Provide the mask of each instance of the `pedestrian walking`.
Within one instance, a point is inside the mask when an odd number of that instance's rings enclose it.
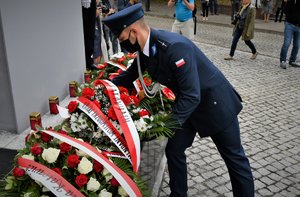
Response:
[[[201,0],[202,12],[203,17],[203,21],[208,20],[208,12],[209,4],[209,0]]]
[[[194,37],[194,31],[193,15],[192,13],[195,7],[194,2],[194,0],[169,0],[168,3],[168,7],[170,7],[170,8],[175,6],[175,20],[172,26],[172,30],[171,31],[182,35],[188,37],[186,38],[193,39]]]
[[[262,13],[264,17],[264,22],[267,23],[269,22],[269,18],[271,13],[272,13],[272,1],[270,0],[262,0]]]
[[[293,46],[291,52],[291,54],[289,60],[289,64],[294,67],[300,67],[300,64],[296,62],[298,52],[300,44],[300,0],[287,0],[284,12],[286,16],[284,34],[284,39],[280,54],[280,67],[284,69],[288,68],[287,67],[286,59],[287,57],[287,53],[290,45],[293,39]]]
[[[255,7],[251,5],[251,0],[243,0],[243,5],[240,10],[238,14],[235,17],[232,23],[236,26],[234,26],[233,37],[230,51],[229,56],[224,58],[226,60],[233,60],[233,58],[237,45],[238,42],[241,36],[245,43],[251,50],[252,54],[252,55],[250,59],[255,60],[258,54],[258,53],[254,45],[251,41],[252,38],[253,40],[254,34],[254,24],[256,13]]]
[[[129,52],[137,52],[137,57],[129,68],[111,81],[118,86],[133,87],[133,81],[139,78],[141,83],[145,88],[146,95],[155,93],[160,88],[156,84],[152,90],[147,88],[142,79],[142,71],[147,71],[151,77],[161,84],[170,88],[176,96],[172,110],[172,118],[177,121],[180,128],[174,130],[174,135],[169,138],[165,151],[167,159],[170,178],[169,184],[171,191],[170,196],[186,197],[188,189],[187,180],[187,167],[185,150],[192,145],[194,138],[197,133],[202,137],[210,137],[215,144],[227,167],[231,181],[233,194],[236,197],[254,197],[254,182],[249,162],[245,154],[241,143],[239,125],[237,116],[242,109],[241,98],[229,82],[221,72],[190,39],[175,33],[151,28],[144,22],[144,13],[141,4],[136,4],[113,15],[108,17],[103,21],[120,40],[120,45],[124,47]]]

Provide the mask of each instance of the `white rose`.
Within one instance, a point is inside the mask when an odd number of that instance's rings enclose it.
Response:
[[[87,174],[93,170],[93,164],[85,157],[83,157],[80,162],[78,166],[78,171],[82,174]]]
[[[42,158],[48,162],[49,163],[54,163],[57,159],[59,155],[60,151],[59,149],[51,148],[47,148],[49,149],[44,149],[42,154]]]
[[[106,181],[107,182],[113,178],[113,177],[109,171],[105,168],[104,168],[102,172],[102,175],[105,177]]]
[[[119,186],[118,189],[118,194],[122,196],[123,197],[124,197],[128,196],[127,192],[125,191],[123,187]]]
[[[31,154],[27,155],[23,155],[22,158],[29,159],[29,160],[33,160],[34,162],[34,156]]]
[[[87,185],[87,190],[95,192],[98,190],[99,190],[100,186],[100,184],[96,179],[91,177],[88,182]]]
[[[108,190],[105,189],[101,190],[101,191],[99,195],[99,197],[112,197],[112,193],[106,191]]]

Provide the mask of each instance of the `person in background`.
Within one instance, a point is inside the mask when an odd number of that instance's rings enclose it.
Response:
[[[208,20],[208,12],[209,4],[209,0],[201,0],[202,12],[203,17],[203,21],[206,20]]]
[[[262,13],[264,17],[264,22],[267,23],[269,22],[269,18],[271,13],[272,13],[272,1],[270,0],[263,0],[262,3]]]
[[[278,22],[277,21],[281,22],[283,17],[283,15],[285,4],[285,0],[276,0],[275,6],[274,6],[276,10],[276,12],[274,22]]]
[[[218,0],[209,0],[209,6],[211,15],[218,15]]]
[[[185,36],[190,39],[193,39],[194,37],[194,28],[192,11],[194,10],[194,0],[169,0],[168,3],[168,7],[172,7],[175,6],[175,20],[172,26],[172,32],[178,33]]]
[[[101,62],[102,54],[101,44],[102,30],[100,18],[101,13],[101,9],[98,5],[100,1],[101,0],[96,0],[96,6],[97,4],[96,13],[95,27],[94,44],[94,50],[93,54],[94,64],[99,64]]]
[[[194,139],[197,133],[202,137],[210,137],[216,146],[226,165],[228,170],[232,186],[232,190],[234,197],[254,197],[254,181],[249,162],[245,154],[241,142],[239,124],[237,116],[242,109],[241,98],[230,83],[221,72],[193,42],[189,39],[176,33],[150,28],[144,21],[144,12],[141,4],[136,4],[104,19],[103,21],[120,40],[120,45],[124,47],[130,53],[136,52],[137,56],[130,67],[112,80],[115,85],[130,88],[134,87],[132,82],[139,78],[145,92],[153,95],[159,90],[160,84],[155,85],[153,89],[149,90],[143,80],[142,75],[142,71],[147,71],[152,78],[159,83],[166,86],[172,90],[176,96],[170,115],[174,121],[178,122],[178,128],[173,130],[175,134],[169,138],[165,150],[170,178],[171,197],[186,197],[188,189],[187,178],[187,167],[185,150],[192,145]]]
[[[232,22],[234,18],[234,14],[235,16],[238,12],[240,8],[241,4],[241,0],[231,0],[231,20]]]
[[[280,67],[284,69],[288,68],[287,67],[286,59],[287,57],[287,53],[290,45],[293,39],[293,45],[290,56],[289,61],[289,65],[293,66],[294,67],[300,67],[300,64],[296,62],[300,44],[300,0],[287,0],[286,5],[284,11],[286,16],[284,32],[284,39],[280,54]]]
[[[234,26],[233,37],[230,51],[229,56],[224,58],[226,60],[233,60],[233,58],[237,45],[238,42],[241,36],[247,46],[251,49],[252,55],[250,59],[255,60],[258,54],[258,53],[254,45],[251,41],[252,38],[253,40],[254,34],[254,24],[256,13],[255,7],[251,5],[251,0],[243,0],[243,5],[233,21]]]
[[[81,1],[82,5],[82,15],[83,23],[84,39],[85,55],[86,65],[86,69],[91,70],[95,69],[93,57],[94,47],[95,24],[96,16],[96,0],[83,0]]]

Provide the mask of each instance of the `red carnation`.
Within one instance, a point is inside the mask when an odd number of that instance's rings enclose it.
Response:
[[[138,106],[139,104],[139,99],[135,96],[130,96],[130,98],[133,102],[135,106]]]
[[[23,177],[25,174],[25,170],[21,169],[22,168],[15,167],[13,170],[13,176],[18,177]]]
[[[145,78],[143,79],[146,86],[149,86],[147,87],[151,86],[152,82],[153,81],[149,78],[147,77],[143,77]]]
[[[48,143],[46,142],[50,142],[51,141],[53,137],[46,133],[42,132],[41,137],[42,141]]]
[[[125,87],[120,86],[118,87],[120,94],[124,93],[123,94],[129,95],[129,93],[127,89]]]
[[[140,117],[149,116],[150,114],[146,109],[142,109],[139,113],[139,115]]]
[[[84,186],[88,181],[88,179],[86,175],[82,174],[81,174],[77,176],[76,175],[75,182],[80,188]]]
[[[93,167],[94,171],[98,173],[101,172],[102,172],[103,168],[104,168],[102,164],[95,160],[93,162]]]
[[[61,154],[64,154],[68,152],[72,149],[72,146],[64,142],[60,144],[60,148]]]
[[[76,110],[79,103],[78,103],[75,101],[71,101],[68,105],[68,106],[69,113],[72,113]]]
[[[31,153],[34,155],[40,155],[42,153],[43,149],[40,145],[41,144],[37,143],[33,145],[30,149]]]
[[[95,95],[95,93],[93,89],[88,87],[87,87],[83,89],[82,92],[82,96],[83,96],[89,99]]]
[[[113,187],[117,187],[121,184],[113,177],[110,182]]]
[[[108,110],[108,117],[112,119],[113,120],[117,120],[117,117],[113,108],[114,107],[110,107]]]
[[[57,167],[52,169],[54,171],[61,176],[62,176],[62,172],[60,168]]]
[[[162,89],[162,92],[164,96],[170,100],[175,100],[175,96],[174,93],[168,88],[166,87]]]
[[[121,92],[120,97],[122,101],[123,101],[126,106],[130,105],[132,102],[129,96],[125,94],[122,94]]]
[[[118,69],[118,71],[116,71],[120,74],[124,71],[122,69]]]
[[[67,164],[70,168],[74,168],[78,165],[80,161],[79,160],[79,156],[75,154],[70,155],[67,159]]]

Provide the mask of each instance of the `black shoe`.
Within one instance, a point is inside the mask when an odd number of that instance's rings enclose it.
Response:
[[[296,67],[300,68],[300,64],[296,62],[289,62],[289,65],[293,66],[291,67]]]

